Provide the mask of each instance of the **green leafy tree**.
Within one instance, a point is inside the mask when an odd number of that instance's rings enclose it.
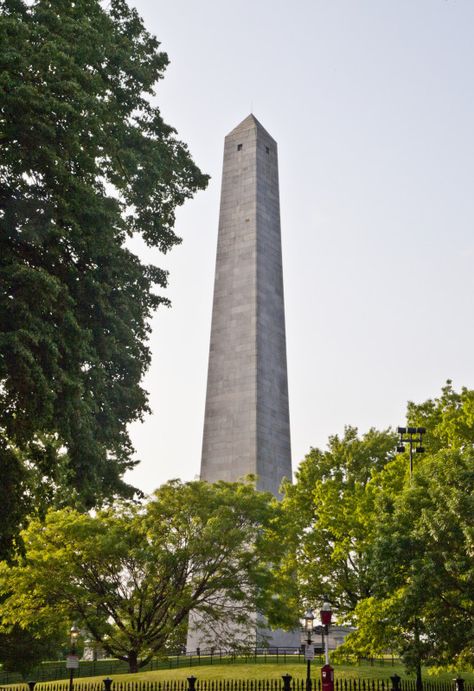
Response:
[[[426,427],[426,454],[416,454],[414,476],[410,478],[407,454],[395,455],[395,436],[390,432],[371,431],[360,439],[354,429],[348,427],[343,438],[331,437],[326,452],[314,448],[301,465],[295,486],[287,486],[284,505],[293,533],[294,548],[292,565],[302,601],[315,605],[325,595],[331,600],[341,622],[349,622],[357,627],[339,652],[368,656],[376,655],[390,649],[401,654],[408,668],[416,671],[418,688],[422,688],[421,664],[448,667],[472,665],[473,625],[472,594],[474,590],[474,515],[473,492],[474,392],[464,388],[457,393],[449,381],[439,397],[420,404],[409,403],[407,417],[409,425]]]
[[[425,427],[427,431],[425,437],[425,444],[430,454],[445,449],[461,449],[474,448],[474,390],[463,387],[460,392],[454,390],[450,379],[442,389],[441,394],[438,398],[430,399],[420,404],[409,402],[407,408],[407,421],[412,425]]]
[[[380,516],[379,532],[373,549],[372,566],[374,577],[373,596],[362,601],[356,609],[358,629],[348,640],[346,649],[372,656],[388,648],[399,652],[409,668],[415,670],[421,681],[421,663],[443,667],[460,668],[473,665],[474,619],[473,593],[474,589],[474,454],[443,450],[421,462],[411,482],[395,500],[391,513]]]
[[[464,389],[458,394],[448,382],[440,397],[419,405],[409,404],[408,413],[410,424],[427,426],[427,453],[423,456],[417,455],[414,475],[397,494],[387,492],[378,506],[379,526],[372,553],[373,597],[361,602],[356,611],[359,627],[348,641],[348,646],[355,650],[373,654],[385,646],[399,651],[409,667],[417,672],[418,683],[421,687],[421,663],[452,668],[473,665],[474,621],[473,595],[474,591],[474,392]]]
[[[44,525],[33,521],[24,533],[25,555],[17,566],[10,567],[4,563],[0,567],[0,591],[6,598],[2,610],[3,629],[16,625],[28,630],[34,624],[46,635],[58,629],[59,623],[74,619],[102,645],[108,654],[128,662],[131,671],[136,671],[173,642],[193,611],[209,630],[220,631],[229,645],[242,638],[257,610],[271,615],[277,582],[273,569],[282,557],[282,511],[279,502],[269,494],[256,491],[251,484],[193,482],[186,484],[174,481],[162,486],[145,505],[127,504],[90,515],[67,509],[48,512]]]
[[[156,82],[161,78],[168,62],[156,39],[146,31],[138,14],[123,0],[102,3],[97,0],[1,0],[0,7],[0,461],[10,485],[29,486],[19,499],[16,512],[28,512],[27,496],[39,490],[36,507],[44,497],[46,504],[66,487],[67,499],[88,508],[113,495],[131,496],[133,489],[125,484],[121,475],[134,464],[127,425],[147,412],[147,395],[139,383],[151,359],[148,345],[149,319],[156,306],[167,301],[154,290],[166,286],[166,271],[143,263],[126,247],[127,238],[139,234],[147,245],[166,252],[181,240],[174,234],[175,208],[208,184],[173,129],[165,123],[152,99]],[[2,535],[3,556],[14,542],[14,526],[22,521],[13,511]]]
[[[57,631],[53,634],[47,637],[40,635],[40,637],[35,637],[30,630],[25,630],[18,626],[14,626],[8,633],[0,633],[0,662],[3,670],[22,674],[23,678],[27,677],[38,664],[46,659],[57,659],[67,637],[62,635]]]
[[[0,485],[0,557],[6,557],[17,545],[19,528],[25,516],[31,509],[31,503],[28,494],[29,479],[27,470],[21,458],[13,449],[9,447],[5,440],[0,437],[0,459],[2,475],[2,481]]]
[[[358,603],[372,594],[373,582],[370,567],[371,550],[377,523],[375,500],[378,492],[380,471],[393,459],[395,450],[395,436],[390,432],[371,430],[360,438],[355,428],[347,427],[342,438],[336,436],[330,437],[327,450],[312,449],[299,467],[294,485],[286,484],[283,505],[293,536],[293,561],[286,569],[295,573],[302,601],[312,605],[320,603],[323,597],[329,598],[340,621],[353,622],[353,613]]]

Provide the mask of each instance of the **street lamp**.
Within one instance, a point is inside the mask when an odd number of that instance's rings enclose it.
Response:
[[[306,691],[311,691],[312,686],[311,681],[311,660],[314,659],[314,647],[312,644],[312,636],[314,632],[314,615],[312,609],[308,609],[304,614],[303,623],[303,632],[305,635],[306,644],[305,645],[305,658],[307,662]]]
[[[70,630],[71,651],[72,651],[74,655],[76,652],[76,646],[80,633],[80,631],[74,622]]]
[[[332,615],[332,611],[330,603],[329,604],[326,600],[323,604],[320,612],[321,622],[324,627],[325,636],[324,640],[325,658],[325,664],[328,665],[329,663],[328,637],[328,630],[331,623]]]
[[[409,444],[410,460],[410,478],[412,477],[413,471],[413,447],[415,444],[415,453],[424,453],[425,449],[422,445],[422,437],[426,432],[426,428],[422,427],[398,427],[399,441],[397,448],[397,453],[403,453],[405,450],[405,444]]]
[[[313,631],[314,616],[313,611],[312,609],[308,609],[305,614],[304,617],[304,624],[305,632],[307,633],[308,637],[308,643],[311,643],[311,638]]]
[[[329,648],[328,633],[332,618],[332,609],[329,602],[325,601],[323,604],[320,612],[321,622],[324,628],[324,634],[325,665],[321,668],[322,691],[334,691],[334,671],[329,662]]]
[[[77,643],[80,633],[80,631],[74,622],[70,630],[70,653],[67,657],[66,664],[66,668],[70,670],[69,687],[69,691],[73,691],[73,685],[74,669],[77,669],[79,666],[79,661],[77,655]]]
[[[398,427],[399,439],[399,443],[397,447],[397,452],[402,454],[405,450],[405,444],[409,443],[410,471],[410,480],[412,479],[413,473],[413,447],[415,444],[415,453],[424,453],[425,449],[422,444],[422,440],[423,436],[426,432],[426,428],[422,427]],[[423,686],[422,682],[421,661],[419,657],[416,661],[416,687],[417,691],[422,691]],[[414,637],[416,649],[419,650],[420,642],[419,622],[416,616],[414,619]]]

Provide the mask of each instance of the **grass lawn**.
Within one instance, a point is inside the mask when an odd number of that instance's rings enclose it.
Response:
[[[195,660],[192,666],[143,672],[135,674],[110,674],[111,678],[116,682],[139,681],[152,681],[177,680],[185,679],[192,674],[199,680],[222,680],[229,679],[238,680],[249,679],[260,680],[281,678],[282,675],[288,673],[295,678],[303,679],[306,675],[306,664],[289,659],[285,662],[273,663],[247,663],[240,661],[225,664],[216,662],[212,665],[206,664],[198,665]],[[395,673],[399,674],[403,678],[414,678],[407,675],[401,665],[388,663],[383,665],[357,664],[352,665],[348,664],[334,665],[336,678],[387,679]],[[427,680],[451,681],[459,673],[453,672],[447,672],[434,676],[429,676],[425,670],[424,675]],[[96,682],[107,676],[103,674],[95,677],[83,677],[76,679],[78,683]],[[320,677],[320,663],[315,661],[312,665],[312,678]],[[468,681],[474,682],[474,673],[463,673],[459,674]],[[54,682],[66,688],[67,680]],[[2,686],[4,688],[12,688],[20,685]],[[37,687],[40,691],[42,684],[38,683]]]

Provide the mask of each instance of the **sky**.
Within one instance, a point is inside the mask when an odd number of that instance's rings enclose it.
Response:
[[[343,433],[344,425],[355,425],[362,433],[373,427],[384,429],[405,423],[406,403],[437,396],[448,377],[458,387],[474,388],[474,193],[474,2],[468,0],[236,0],[133,0],[149,31],[157,37],[171,62],[154,98],[166,122],[175,127],[202,171],[211,175],[210,185],[177,211],[176,232],[184,242],[165,256],[134,241],[132,247],[144,261],[168,269],[170,308],[159,308],[152,322],[152,364],[144,381],[153,413],[130,429],[139,464],[126,479],[147,493],[172,478],[193,479],[199,475],[203,426],[224,136],[252,111],[278,143],[292,457],[294,471],[312,446],[324,448],[330,435]]]

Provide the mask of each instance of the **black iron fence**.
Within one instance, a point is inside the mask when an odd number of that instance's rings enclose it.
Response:
[[[257,680],[248,679],[238,680],[200,680],[193,675],[186,679],[166,681],[131,681],[121,682],[108,678],[104,680],[95,682],[87,682],[75,681],[74,686],[74,691],[307,691],[306,680],[293,678],[288,674],[279,679]],[[413,680],[402,680],[397,676],[385,679],[336,678],[334,682],[334,691],[415,691],[417,683]],[[423,691],[474,691],[474,683],[466,682],[462,679],[457,679],[452,681],[435,681],[429,680],[423,682]],[[35,691],[69,691],[69,681],[65,680],[61,682],[51,682],[43,683]],[[312,691],[321,691],[321,681],[318,677],[312,680]],[[30,682],[30,691],[34,691],[34,684]],[[26,683],[24,691],[29,691]]]
[[[301,648],[281,647],[242,649],[234,650],[222,650],[213,648],[199,649],[194,651],[171,654],[167,657],[155,658],[139,670],[148,671],[183,668],[194,668],[203,665],[226,664],[242,664],[256,662],[260,664],[271,663],[304,662],[304,654]],[[74,673],[75,678],[98,676],[96,675],[110,676],[128,673],[129,669],[127,663],[116,659],[103,659],[95,661],[80,660],[79,667]],[[60,680],[68,677],[64,659],[60,661],[46,662],[39,665],[30,672],[29,677],[39,682]],[[387,656],[383,658],[357,659],[347,659],[346,662],[367,662],[371,664],[392,666],[400,661],[392,656]],[[20,683],[23,679],[19,673],[0,671],[0,684]],[[323,657],[321,653],[314,658],[316,663],[323,664]]]

